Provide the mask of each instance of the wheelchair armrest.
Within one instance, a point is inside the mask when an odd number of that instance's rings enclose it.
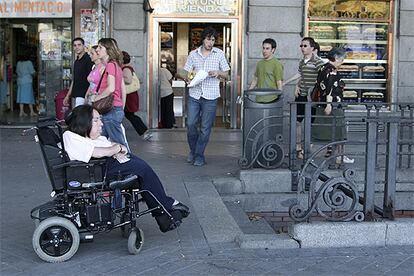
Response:
[[[102,182],[98,182],[84,183],[82,184],[82,188],[88,188],[92,189],[97,188],[101,188],[105,186],[105,182],[103,180]]]
[[[131,187],[131,183],[132,184],[137,181],[138,177],[137,175],[130,175],[125,178],[126,179],[120,180],[111,181],[109,184],[110,189],[114,190],[117,189],[122,189],[120,190],[126,189]]]
[[[57,169],[69,167],[85,167],[93,165],[104,165],[106,161],[106,159],[91,159],[88,164],[80,161],[71,161],[56,165],[51,168],[56,169]]]

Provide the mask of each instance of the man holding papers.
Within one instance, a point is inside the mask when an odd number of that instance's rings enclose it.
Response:
[[[187,129],[187,137],[190,150],[187,161],[195,166],[203,166],[205,162],[204,152],[207,145],[216,114],[217,98],[220,98],[220,78],[224,79],[227,78],[230,68],[226,59],[223,51],[213,46],[217,37],[217,33],[215,29],[208,27],[201,33],[201,46],[190,53],[184,66],[184,70],[193,75],[195,73],[194,79],[189,86]]]

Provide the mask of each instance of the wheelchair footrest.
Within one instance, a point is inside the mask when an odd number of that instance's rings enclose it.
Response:
[[[109,183],[109,187],[113,190],[118,189],[122,190],[130,188],[135,184],[137,183],[138,177],[137,175],[129,175],[131,176],[127,176],[125,179],[121,180],[116,180]]]

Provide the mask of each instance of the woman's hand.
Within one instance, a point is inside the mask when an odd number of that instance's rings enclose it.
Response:
[[[324,111],[326,115],[330,115],[332,111],[332,106],[333,105],[329,104],[330,103],[333,101],[333,98],[330,94],[326,96],[326,100],[328,103],[327,105]]]
[[[324,111],[326,115],[330,115],[332,111],[332,105],[331,104],[327,104],[327,105]]]

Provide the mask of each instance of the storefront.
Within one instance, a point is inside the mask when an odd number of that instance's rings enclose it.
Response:
[[[72,39],[76,36],[83,36],[87,44],[95,44],[100,36],[106,32],[105,24],[98,24],[97,1],[77,1],[65,0],[41,2],[33,1],[0,0],[0,52],[3,63],[3,69],[0,75],[2,81],[0,103],[2,107],[2,124],[9,124],[36,120],[18,116],[18,105],[16,101],[17,91],[16,63],[23,58],[28,58],[33,64],[36,72],[33,78],[33,84],[35,103],[35,111],[41,116],[53,116],[55,112],[55,97],[58,92],[69,87],[72,74]],[[108,20],[104,12],[101,17],[103,21]],[[102,26],[100,30],[97,25]]]
[[[391,79],[393,59],[394,31],[392,26],[394,21],[393,15],[394,5],[393,0],[355,1],[341,1],[331,0],[327,1],[309,0],[308,2],[305,28],[308,36],[314,37],[321,47],[320,57],[325,57],[328,51],[334,47],[343,47],[346,51],[346,59],[339,70],[346,84],[346,89],[344,93],[345,101],[350,102],[388,102],[392,100]]]
[[[240,92],[240,84],[242,53],[241,48],[243,37],[243,24],[242,1],[233,0],[207,1],[184,1],[180,0],[172,1],[157,0],[149,2],[153,10],[148,19],[148,24],[149,45],[148,49],[149,71],[149,119],[151,127],[157,127],[160,115],[159,106],[159,87],[158,74],[160,66],[166,66],[174,75],[178,74],[182,76],[188,74],[182,69],[190,51],[195,49],[201,45],[200,37],[202,30],[208,26],[215,28],[219,34],[214,45],[224,51],[231,68],[229,78],[221,83],[221,96],[219,100],[216,116],[216,126],[236,128],[240,117],[240,111],[237,110],[236,99]],[[185,128],[185,113],[186,92],[185,85],[181,80],[173,81],[174,99],[174,107],[177,125]]]

